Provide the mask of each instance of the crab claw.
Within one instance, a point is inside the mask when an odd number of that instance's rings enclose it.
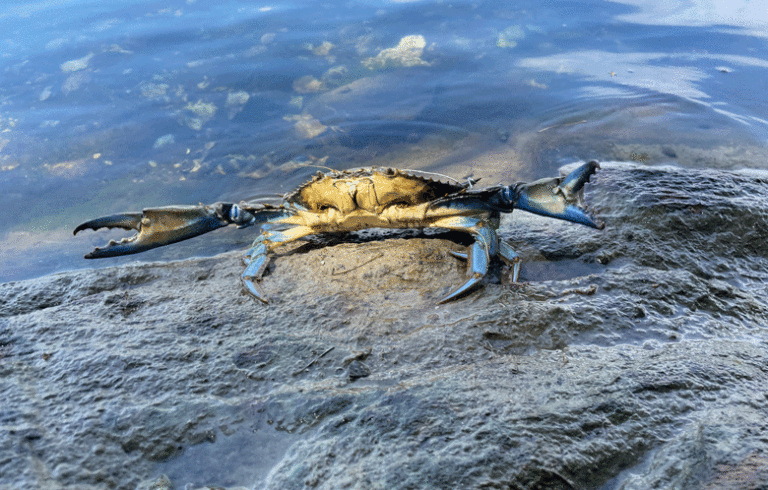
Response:
[[[584,204],[583,199],[583,187],[600,166],[597,162],[592,161],[580,166],[564,177],[542,179],[528,184],[518,184],[516,188],[517,196],[516,208],[533,213],[578,223],[598,229],[604,229],[604,223],[591,215]]]
[[[142,212],[127,213],[98,218],[79,225],[74,231],[75,235],[84,229],[119,228],[138,231],[133,236],[117,241],[111,240],[106,247],[96,249],[84,257],[88,259],[104,258],[138,253],[191,238],[231,224],[236,224],[240,227],[248,226],[255,221],[255,217],[235,204],[225,203],[216,203],[211,205],[187,206],[172,206],[146,209]]]

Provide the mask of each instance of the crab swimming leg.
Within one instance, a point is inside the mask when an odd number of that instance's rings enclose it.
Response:
[[[480,219],[468,217],[447,217],[433,222],[430,227],[445,228],[473,234],[475,241],[466,254],[452,252],[456,257],[467,258],[469,279],[458,288],[440,300],[438,304],[446,303],[467,292],[480,282],[487,272],[491,258],[499,253],[499,240],[493,228],[487,223]]]
[[[268,304],[268,298],[261,287],[260,282],[263,274],[269,262],[269,254],[280,245],[294,241],[305,236],[317,233],[313,228],[306,226],[295,226],[281,231],[265,229],[270,225],[266,225],[263,230],[246,253],[244,261],[247,265],[241,276],[244,287],[252,295],[263,302]],[[275,221],[279,223],[280,219]]]

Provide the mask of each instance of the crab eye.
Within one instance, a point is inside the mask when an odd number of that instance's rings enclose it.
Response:
[[[238,205],[234,204],[231,208],[229,214],[230,221],[237,222],[240,220],[241,216],[241,211]]]

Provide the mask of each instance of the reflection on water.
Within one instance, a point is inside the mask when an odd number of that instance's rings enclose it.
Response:
[[[352,5],[225,2],[169,1],[165,5],[137,0],[114,5],[72,0],[68,2],[10,3],[0,15],[3,84],[0,88],[0,231],[0,281],[16,280],[70,268],[97,266],[80,258],[91,247],[86,238],[68,235],[79,222],[96,216],[165,204],[238,200],[259,193],[285,193],[321,166],[336,168],[371,165],[426,169],[460,177],[472,175],[489,183],[547,176],[563,163],[590,158],[713,167],[764,167],[767,106],[759,82],[765,78],[766,48],[759,35],[768,15],[744,1],[726,11],[695,2],[679,10],[628,0],[621,4],[566,2],[554,7],[496,2],[391,2],[359,2]],[[210,254],[204,240],[184,252]],[[163,258],[160,252],[138,260]]]

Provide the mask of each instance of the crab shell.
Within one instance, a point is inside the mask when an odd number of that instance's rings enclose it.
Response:
[[[370,228],[421,228],[429,226],[430,221],[447,213],[435,213],[431,208],[445,198],[461,196],[470,187],[469,183],[449,183],[390,168],[361,168],[327,173],[318,173],[315,177],[284,197],[282,209],[288,209],[291,216],[283,219],[281,224],[292,224],[311,228],[312,234],[319,233],[355,231]],[[241,208],[256,214],[268,207],[250,207],[244,202]]]
[[[463,191],[469,187],[468,183],[448,183],[417,175],[412,171],[406,172],[392,168],[360,168],[342,171],[334,171],[326,174],[321,172],[292,192],[284,196],[285,202],[301,205],[315,213],[332,207],[342,213],[347,214],[359,209],[378,214],[388,207],[393,205],[412,206],[427,203]]]

